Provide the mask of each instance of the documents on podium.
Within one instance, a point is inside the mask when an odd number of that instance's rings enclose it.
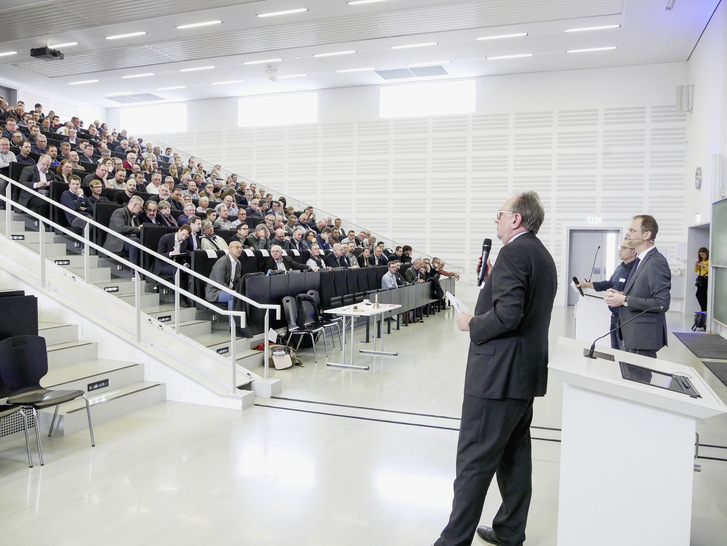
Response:
[[[690,536],[696,421],[727,412],[727,406],[692,367],[607,348],[603,351],[614,355],[614,361],[588,358],[582,355],[588,344],[561,337],[551,351],[549,369],[564,382],[559,505],[558,546],[610,546],[614,544],[637,544],[641,546],[689,546]]]

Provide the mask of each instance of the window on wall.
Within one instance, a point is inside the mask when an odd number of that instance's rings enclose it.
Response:
[[[238,127],[259,127],[318,123],[318,93],[300,93],[299,94],[250,97],[239,99],[238,104]]]
[[[475,80],[467,81],[439,82],[431,83],[385,86],[380,88],[380,118],[390,118],[415,117],[475,113]]]
[[[142,106],[130,108],[121,108],[120,113],[120,125],[132,134],[141,135],[157,133],[170,133],[183,132],[187,130],[187,104],[158,104],[156,105]]]

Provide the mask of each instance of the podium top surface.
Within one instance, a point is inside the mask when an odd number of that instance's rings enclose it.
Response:
[[[561,336],[553,349],[549,359],[549,367],[557,377],[567,384],[644,405],[680,414],[703,419],[727,412],[727,404],[717,396],[695,369],[689,366],[659,359],[655,359],[604,347],[598,347],[598,351],[614,355],[614,361],[586,358],[583,354],[584,349],[588,349],[591,345]],[[622,378],[619,361],[623,361],[666,373],[681,375],[688,377],[702,398],[693,398],[684,394],[628,380]]]

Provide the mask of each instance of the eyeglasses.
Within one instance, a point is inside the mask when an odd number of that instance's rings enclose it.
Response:
[[[637,250],[633,247],[623,246],[619,246],[619,249],[622,250]]]
[[[498,221],[500,219],[502,214],[508,213],[511,214],[515,213],[515,211],[503,210],[499,210],[497,211],[497,215],[496,217]]]

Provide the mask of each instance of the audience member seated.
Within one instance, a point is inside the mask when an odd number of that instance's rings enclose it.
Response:
[[[283,271],[297,270],[298,271],[304,271],[309,269],[308,265],[303,265],[296,262],[289,256],[283,256],[283,250],[278,244],[272,244],[270,252],[270,257],[265,260],[262,270],[266,272],[270,270],[274,271],[278,270]]]
[[[47,138],[44,134],[39,134],[36,138],[31,147],[31,153],[35,153],[39,155],[48,154],[47,143]]]
[[[284,250],[290,250],[290,238],[286,236],[284,229],[280,228],[275,231],[275,236],[270,240],[271,248],[273,244],[280,246]]]
[[[314,244],[318,244],[316,237],[316,232],[312,230],[309,230],[305,232],[304,237],[305,244],[307,245],[309,249]]]
[[[16,157],[16,162],[23,164],[33,165],[37,164],[30,155],[31,151],[31,145],[29,141],[23,141],[19,148],[19,153]]]
[[[155,195],[159,194],[159,188],[162,182],[162,178],[161,174],[157,173],[153,173],[151,176],[151,181],[146,186],[146,192]]]
[[[411,263],[412,261],[412,255],[413,251],[412,247],[408,245],[404,245],[402,248],[402,254],[400,258],[399,258],[402,263]]]
[[[114,211],[111,216],[109,224],[109,229],[121,235],[121,238],[108,233],[104,244],[104,248],[112,252],[119,253],[125,250],[129,253],[129,259],[133,264],[138,266],[140,253],[138,248],[132,245],[125,239],[129,239],[138,242],[139,238],[141,224],[138,217],[143,205],[143,199],[138,196],[132,196],[126,205]]]
[[[9,167],[10,163],[16,161],[16,157],[14,153],[10,149],[10,142],[8,138],[2,137],[4,138],[0,138],[0,168],[5,168]]]
[[[263,215],[260,209],[259,199],[252,199],[249,206],[246,210],[248,217],[253,218],[263,218]]]
[[[164,234],[159,240],[157,252],[166,257],[172,259],[176,256],[177,257],[189,256],[191,246],[188,240],[191,233],[191,229],[189,225],[182,225],[177,232]],[[169,275],[174,276],[177,270],[174,266],[156,258],[152,268],[152,273],[159,275]]]
[[[69,189],[63,192],[60,200],[61,204],[81,215],[77,216],[69,212],[65,212],[66,218],[70,226],[83,230],[86,224],[86,219],[91,219],[92,215],[93,205],[85,195],[81,185],[81,181],[78,175],[72,174],[70,177]]]
[[[348,263],[343,257],[343,246],[339,243],[334,243],[332,250],[325,258],[325,265],[329,268],[335,268],[348,267]]]
[[[217,206],[216,212],[218,216],[214,223],[214,227],[219,229],[234,230],[235,228],[234,224],[229,218],[229,210],[227,206],[223,203]]]
[[[456,273],[449,272],[444,269],[445,262],[439,258],[435,257],[432,261],[432,266],[435,272],[435,278],[439,279],[440,276],[451,277],[455,277],[456,280],[460,280],[460,274]]]
[[[103,189],[104,189],[102,183],[98,180],[93,180],[90,185],[91,194],[88,199],[94,209],[97,202],[109,202],[108,198],[102,195]]]
[[[144,205],[144,209],[139,215],[139,221],[143,224],[147,223],[155,225],[162,225],[157,216],[158,210],[158,204],[156,201],[149,199]]]
[[[32,191],[21,191],[18,198],[18,203],[37,213],[46,218],[49,218],[49,203],[41,198],[33,194],[33,191],[48,197],[50,184],[54,179],[52,174],[49,170],[51,159],[48,155],[43,155],[39,157],[38,164],[29,165],[23,169],[20,176],[19,183],[30,189]]]
[[[320,255],[320,248],[317,243],[313,243],[310,249],[310,256],[305,265],[314,271],[317,271],[326,267]]]
[[[180,225],[171,213],[171,208],[169,202],[163,200],[158,202],[158,206],[157,219],[160,225],[168,227],[179,227]]]
[[[396,275],[397,267],[397,263],[393,261],[388,264],[388,270],[382,278],[381,285],[381,289],[387,290],[393,288],[398,288],[399,284],[398,284]]]
[[[240,242],[243,246],[243,248],[249,248],[248,246],[247,239],[249,235],[249,228],[246,223],[243,223],[238,225],[236,230],[234,234],[228,241],[228,247],[230,242],[236,241]]]
[[[247,246],[252,249],[257,250],[269,250],[269,233],[264,223],[256,225],[255,232],[248,236],[247,241]]]
[[[379,246],[374,247],[373,255],[369,255],[369,265],[388,265],[388,260],[386,256],[383,252],[383,247]]]
[[[407,282],[414,283],[421,283],[425,282],[425,273],[423,269],[423,264],[422,259],[418,258],[412,262],[412,266],[408,268],[405,272],[404,276]]]
[[[227,287],[234,292],[240,292],[240,286],[242,267],[239,261],[242,251],[242,245],[238,242],[232,242],[229,247],[227,254],[219,258],[215,263],[211,271],[209,278],[213,281]],[[205,288],[205,299],[210,302],[216,302],[227,303],[227,310],[233,310],[234,306],[234,298],[229,294],[208,283]]]
[[[369,259],[371,256],[370,249],[368,248],[364,248],[362,252],[358,257],[358,262],[360,267],[366,267],[370,266],[370,262]]]
[[[289,240],[289,248],[294,249],[299,251],[308,250],[309,246],[304,239],[305,230],[300,227],[296,227],[293,232]]]
[[[190,203],[185,204],[183,212],[177,219],[178,223],[181,225],[185,224],[189,224],[189,220],[196,212],[196,208],[194,204]]]
[[[321,249],[327,251],[331,250],[331,244],[329,241],[331,233],[331,229],[327,227],[324,227],[319,234],[315,236],[315,239]]]
[[[346,265],[346,267],[353,268],[358,268],[359,266],[358,261],[354,255],[355,243],[351,242],[347,244],[341,244],[342,250],[342,259]]]
[[[96,165],[95,173],[90,174],[86,175],[82,181],[82,185],[86,187],[90,185],[93,180],[98,180],[102,182],[104,186],[107,186],[108,169],[106,165],[102,163]]]
[[[236,228],[241,224],[246,224],[247,212],[241,207],[237,209],[236,220],[232,222],[234,227]]]
[[[201,238],[201,250],[227,250],[228,248],[227,242],[221,237],[215,234],[212,222],[206,220],[202,221]]]

